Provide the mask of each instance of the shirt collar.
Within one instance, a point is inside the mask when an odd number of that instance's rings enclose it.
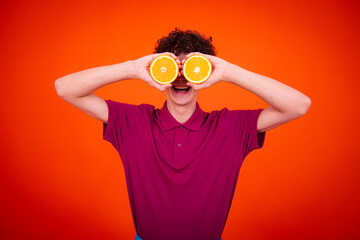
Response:
[[[206,113],[202,111],[197,101],[196,104],[196,108],[194,112],[190,118],[183,124],[179,123],[171,114],[168,110],[167,107],[167,102],[166,100],[163,106],[160,110],[160,118],[161,124],[164,129],[165,130],[169,130],[176,127],[181,126],[183,126],[189,129],[194,131],[200,129],[201,126],[204,120]]]

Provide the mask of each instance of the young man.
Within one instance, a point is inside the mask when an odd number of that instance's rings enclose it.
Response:
[[[215,49],[210,40],[193,31],[183,31],[176,29],[167,36],[159,40],[154,54],[132,61],[89,69],[67,75],[55,81],[56,91],[61,98],[93,117],[103,122],[104,127],[103,138],[113,144],[119,153],[124,167],[130,204],[136,232],[136,239],[151,240],[217,240],[221,237],[230,208],[240,168],[245,157],[253,150],[262,147],[266,131],[304,115],[312,103],[308,97],[296,90],[270,78],[248,71],[215,56]],[[202,111],[197,101],[198,91],[220,81],[225,81],[254,93],[270,105],[267,109],[247,110],[231,110],[225,109],[208,113]],[[101,87],[125,79],[140,79],[162,91],[166,91],[167,99],[161,110],[146,104],[134,105],[102,99],[91,92]],[[182,67],[186,58],[197,52],[207,56],[213,67],[213,72],[207,81],[199,85],[188,83],[182,75]],[[162,53],[174,57],[180,66],[179,76],[172,84],[161,85],[153,81],[149,73],[149,67],[152,60]]]

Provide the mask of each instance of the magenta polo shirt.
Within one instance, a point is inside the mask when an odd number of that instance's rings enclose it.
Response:
[[[265,133],[257,133],[257,122],[259,114],[264,109],[250,110],[229,110],[225,108],[219,111],[205,112],[200,109],[198,102],[195,111],[185,124],[180,124],[169,112],[165,104],[160,110],[148,104],[135,105],[127,104],[106,100],[109,110],[108,124],[104,124],[103,138],[111,143],[117,150],[123,163],[132,215],[137,234],[144,240],[220,240],[230,208],[235,189],[240,168],[245,157],[253,150],[263,146]]]

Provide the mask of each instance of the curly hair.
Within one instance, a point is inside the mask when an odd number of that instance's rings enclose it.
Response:
[[[177,28],[171,32],[170,32],[168,36],[165,36],[158,40],[156,44],[154,53],[171,52],[176,55],[180,55],[181,53],[185,53],[185,54],[193,52],[198,52],[215,56],[217,51],[216,50],[212,43],[212,37],[207,38],[203,36],[197,31],[193,31],[189,30],[183,31]]]

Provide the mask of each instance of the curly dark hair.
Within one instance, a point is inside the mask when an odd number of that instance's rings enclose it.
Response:
[[[217,51],[216,50],[212,43],[212,37],[207,38],[201,35],[198,31],[194,31],[190,30],[183,31],[177,28],[171,32],[170,32],[168,36],[165,36],[158,40],[156,44],[154,53],[171,52],[176,55],[180,55],[181,53],[185,53],[185,54],[193,52],[198,52],[215,56]]]

